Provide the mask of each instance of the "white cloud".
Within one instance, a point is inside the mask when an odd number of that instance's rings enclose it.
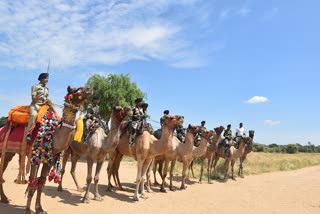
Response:
[[[7,67],[21,67],[27,69],[38,68],[50,59],[53,67],[66,68],[72,66],[96,64],[112,65],[131,60],[146,60],[155,59],[179,66],[179,62],[189,60],[183,56],[193,57],[188,65],[189,67],[202,65],[199,61],[203,56],[192,54],[198,48],[188,41],[184,32],[186,23],[178,19],[171,19],[163,15],[169,12],[171,8],[195,8],[195,4],[200,0],[185,0],[181,1],[161,0],[157,1],[145,0],[112,1],[94,0],[87,0],[74,2],[65,0],[43,1],[38,0],[30,1],[17,1],[5,0],[0,2],[0,66]],[[183,14],[197,18],[196,13]]]
[[[246,101],[246,102],[251,104],[254,103],[261,103],[269,101],[268,100],[268,98],[267,97],[259,96],[255,96],[253,97]]]
[[[266,125],[270,125],[271,126],[280,124],[280,121],[266,120],[264,120],[264,124]]]

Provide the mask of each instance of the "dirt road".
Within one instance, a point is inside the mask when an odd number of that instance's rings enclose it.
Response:
[[[221,183],[216,181],[212,184],[203,183],[199,184],[196,179],[191,179],[187,189],[182,191],[178,189],[174,192],[160,193],[156,187],[153,193],[147,193],[149,199],[142,199],[139,203],[132,200],[135,176],[135,163],[126,162],[121,165],[120,174],[122,182],[127,191],[105,192],[107,182],[106,163],[103,168],[100,179],[100,192],[105,201],[100,202],[92,200],[90,204],[81,204],[82,193],[77,192],[69,172],[70,168],[70,162],[68,164],[64,182],[65,192],[56,192],[57,185],[53,183],[47,182],[42,199],[44,209],[50,214],[67,213],[85,214],[94,213],[128,213],[132,214],[139,213],[172,213],[176,214],[181,213],[244,213],[249,214],[264,213],[268,214],[273,213],[288,213],[292,214],[313,213],[320,213],[320,166],[305,168],[300,170],[284,172],[277,172],[253,176],[248,176],[243,179],[239,178],[235,181],[229,180],[225,183]],[[26,185],[17,185],[13,183],[18,171],[17,157],[16,156],[9,166],[4,176],[6,182],[4,187],[7,195],[12,201],[9,205],[0,203],[0,214],[15,214],[22,213],[26,202],[24,195]],[[86,167],[86,163],[79,163],[77,171],[78,179],[79,183],[85,185]],[[175,187],[180,187],[180,182],[174,182]],[[34,200],[31,207],[34,211]],[[92,192],[90,197],[93,198]]]

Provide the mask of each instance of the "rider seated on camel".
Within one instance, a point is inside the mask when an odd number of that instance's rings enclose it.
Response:
[[[31,133],[35,125],[35,120],[36,120],[39,109],[44,105],[50,102],[48,98],[49,94],[49,89],[45,86],[48,82],[49,78],[49,74],[47,73],[41,73],[38,78],[39,81],[40,82],[32,86],[31,94],[32,98],[32,101],[30,105],[30,112],[27,130],[26,140],[29,141],[31,140]]]
[[[129,125],[129,132],[130,140],[129,138],[130,145],[133,145],[137,134],[138,129],[140,129],[143,123],[144,113],[142,106],[143,102],[143,99],[141,98],[137,98],[135,101],[135,107],[133,107],[133,114],[131,118],[131,125]]]
[[[86,141],[91,132],[98,126],[100,125],[100,120],[101,120],[99,103],[99,98],[98,96],[94,96],[92,99],[92,103],[88,105],[86,114],[84,119],[85,121],[85,128],[84,143],[86,143]]]

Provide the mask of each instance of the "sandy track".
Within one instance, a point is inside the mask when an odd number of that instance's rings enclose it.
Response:
[[[100,193],[103,197],[105,201],[100,202],[92,200],[90,204],[81,204],[82,193],[77,192],[69,172],[70,168],[70,163],[68,162],[64,183],[65,192],[56,192],[57,185],[51,182],[47,182],[42,199],[44,208],[49,214],[68,213],[84,214],[93,213],[176,213],[259,213],[289,213],[293,214],[310,213],[320,213],[320,166],[305,168],[300,170],[285,172],[277,172],[253,176],[248,176],[243,179],[238,178],[236,181],[229,180],[225,183],[221,183],[216,181],[212,184],[203,183],[199,184],[196,179],[191,179],[187,189],[182,191],[178,190],[174,192],[160,193],[155,186],[154,193],[147,193],[149,199],[142,199],[139,203],[132,200],[135,176],[135,163],[124,163],[121,165],[120,174],[123,184],[127,191],[106,192],[107,176],[106,169],[107,163],[104,164],[100,179]],[[0,213],[5,214],[9,213],[14,214],[22,213],[26,202],[24,195],[26,185],[17,185],[13,183],[18,171],[17,157],[15,157],[9,166],[4,176],[6,182],[4,187],[7,195],[12,200],[10,204],[4,204],[0,203]],[[86,170],[86,163],[79,163],[77,171],[79,184],[85,184]],[[180,187],[180,182],[174,182],[175,187]],[[34,200],[31,207],[34,211]]]

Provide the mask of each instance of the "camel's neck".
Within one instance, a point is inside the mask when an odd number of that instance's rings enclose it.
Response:
[[[153,150],[155,153],[155,155],[160,155],[165,153],[168,149],[172,143],[173,133],[173,128],[168,127],[163,125],[162,128],[162,132],[161,137],[158,141],[158,142],[153,143],[154,148]]]
[[[238,149],[233,149],[235,150],[234,154],[234,158],[238,158],[242,156],[243,155],[245,151],[244,150],[245,146],[245,142],[241,141]]]
[[[186,151],[190,151],[191,152],[193,150],[194,142],[195,135],[193,133],[189,132],[187,132],[186,135],[185,144],[184,144],[186,147]]]
[[[220,142],[220,136],[222,135],[215,134],[213,140],[214,138],[213,142],[209,145],[209,150],[212,151],[217,151],[219,142]]]
[[[195,158],[200,157],[206,153],[208,140],[204,137],[201,137],[200,145],[198,147],[194,148],[192,152],[193,152],[193,155]]]
[[[75,121],[77,110],[76,111],[73,107],[65,105],[63,109],[63,114],[61,119],[63,123],[65,123],[69,125],[74,126],[75,122]]]
[[[108,144],[110,144],[110,147],[114,147],[115,148],[119,142],[120,134],[120,129],[119,129],[121,122],[114,119],[113,115],[111,118],[110,134],[109,132],[108,137]]]

